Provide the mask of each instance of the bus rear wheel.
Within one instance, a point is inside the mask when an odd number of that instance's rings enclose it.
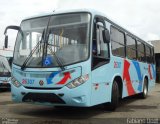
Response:
[[[106,106],[107,110],[112,111],[114,111],[117,107],[119,103],[119,89],[117,81],[114,81],[112,87],[112,91],[111,96],[112,94],[111,98],[111,102],[109,104],[108,102]]]
[[[143,99],[147,98],[148,94],[148,87],[147,83],[148,85],[147,80],[146,78],[144,79],[143,90],[141,94],[140,92],[140,97]]]

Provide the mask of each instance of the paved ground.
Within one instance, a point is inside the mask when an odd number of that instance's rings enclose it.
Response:
[[[137,98],[137,96],[127,98],[122,100],[120,104],[120,106],[115,112],[111,112],[104,110],[102,106],[98,106],[90,108],[74,108],[72,107],[60,109],[56,109],[53,107],[44,106],[27,104],[16,104],[11,101],[11,96],[10,92],[0,92],[0,123],[6,124],[6,121],[11,123],[11,122],[15,124],[18,122],[18,124],[23,122],[24,123],[29,124],[27,123],[40,124],[44,123],[51,124],[65,124],[63,123],[71,124],[69,123],[76,124],[81,124],[86,123],[90,124],[103,123],[103,124],[107,123],[111,124],[112,123],[120,124],[121,123],[130,123],[137,122],[137,123],[141,122],[148,121],[148,123],[152,121],[158,123],[156,119],[159,118],[159,124],[160,122],[160,84],[157,84],[155,88],[150,92],[148,97],[147,99],[143,99]],[[135,120],[135,118],[142,118],[139,120]],[[143,118],[145,118],[150,118],[147,120]],[[154,120],[150,119],[154,117]]]

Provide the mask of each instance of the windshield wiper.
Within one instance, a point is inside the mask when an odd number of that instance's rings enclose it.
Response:
[[[57,62],[63,72],[65,69],[65,68],[61,60],[56,54],[56,52],[53,52],[53,51],[50,44],[46,44],[48,45],[50,50],[52,54],[53,55],[54,55],[57,61]]]
[[[42,38],[41,39],[30,53],[28,57],[26,59],[21,67],[21,70],[24,70],[29,60],[32,56],[38,47],[42,42],[44,39],[44,37],[45,29],[44,29],[42,34]]]
[[[46,46],[49,46],[49,50],[50,50],[53,56],[55,56],[56,60],[62,71],[66,70],[65,69],[65,68],[62,61],[56,54],[56,52],[53,52],[52,48],[50,47],[52,46],[61,48],[59,47],[61,46],[50,44],[48,41],[49,41],[48,38],[49,40],[49,35],[51,31],[50,29],[47,37],[47,39],[47,40],[46,39],[47,43]]]

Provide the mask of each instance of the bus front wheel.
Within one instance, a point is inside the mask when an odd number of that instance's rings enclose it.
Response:
[[[112,87],[111,97],[111,101],[109,104],[108,102],[106,106],[107,110],[112,111],[113,111],[117,108],[119,101],[119,89],[117,81],[114,81]]]

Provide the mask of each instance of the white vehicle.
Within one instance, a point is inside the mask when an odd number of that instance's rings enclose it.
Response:
[[[10,83],[9,82],[11,75],[11,69],[8,61],[6,57],[0,55],[0,91],[3,90],[11,88],[10,87]]]

